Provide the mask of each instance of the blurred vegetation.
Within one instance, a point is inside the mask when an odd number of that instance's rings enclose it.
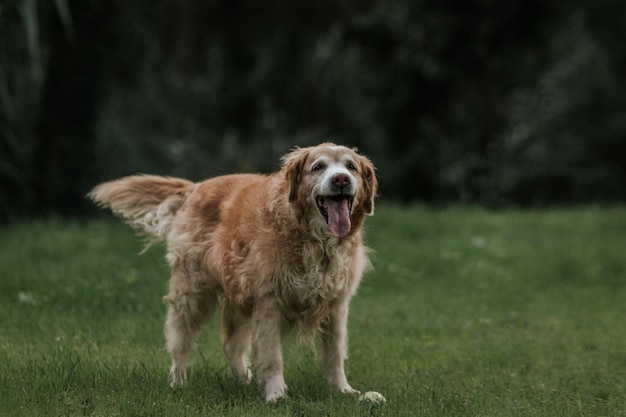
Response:
[[[273,171],[279,156],[294,145],[304,146],[327,140],[358,147],[378,165],[382,195],[388,199],[469,202],[492,205],[530,205],[626,200],[626,42],[626,3],[620,0],[579,1],[411,0],[323,0],[314,2],[230,0],[134,0],[0,0],[0,219],[51,213],[82,214],[89,205],[83,196],[92,185],[104,179],[140,172],[183,176],[196,180],[233,171]]]

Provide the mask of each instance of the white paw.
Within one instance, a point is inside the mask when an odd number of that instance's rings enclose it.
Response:
[[[288,388],[284,382],[282,375],[273,378],[269,380],[265,383],[265,396],[266,402],[270,403],[274,403],[287,396]]]
[[[281,400],[282,399],[287,397],[287,391],[286,389],[283,391],[279,391],[268,394],[266,394],[266,402],[269,403],[275,403]]]
[[[253,378],[253,374],[251,370],[249,368],[245,368],[244,372],[238,373],[233,372],[234,377],[240,382],[246,385],[250,384]]]
[[[361,394],[361,392],[352,388],[350,385],[345,385],[347,386],[340,387],[339,390],[340,393],[348,395],[357,395]]]
[[[184,386],[187,381],[187,377],[186,370],[178,368],[172,367],[169,374],[170,386],[172,388],[179,386]]]
[[[253,378],[253,374],[251,370],[248,368],[246,368],[244,375],[242,375],[241,379],[247,386],[251,382]]]

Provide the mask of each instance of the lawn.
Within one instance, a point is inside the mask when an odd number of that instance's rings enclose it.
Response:
[[[129,228],[110,216],[87,221],[49,220],[5,226],[0,231],[0,416],[412,416],[626,416],[626,208],[585,208],[494,212],[477,208],[450,208],[402,207],[380,203],[375,216],[367,221],[366,239],[373,252],[374,271],[367,274],[351,307],[348,377],[355,389],[380,391],[387,399],[386,405],[368,405],[330,391],[318,366],[319,354],[290,343],[286,348],[286,378],[292,397],[276,405],[265,405],[257,386],[244,387],[232,379],[222,353],[215,319],[203,332],[191,362],[189,384],[184,389],[170,390],[166,381],[169,364],[162,331],[168,273],[160,246],[138,257],[142,245]]]

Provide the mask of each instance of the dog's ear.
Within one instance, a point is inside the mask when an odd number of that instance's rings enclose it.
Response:
[[[361,170],[361,174],[363,179],[364,189],[364,195],[363,206],[365,214],[369,215],[373,215],[374,211],[374,200],[377,195],[378,185],[377,179],[375,173],[375,168],[372,162],[366,156],[359,155]]]
[[[309,153],[309,149],[296,147],[282,157],[282,169],[289,186],[289,202],[293,202],[297,197],[298,189],[302,176],[304,168],[304,165]]]

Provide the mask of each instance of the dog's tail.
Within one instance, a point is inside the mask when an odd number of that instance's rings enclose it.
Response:
[[[135,175],[97,185],[87,196],[100,206],[111,209],[113,213],[123,218],[127,223],[151,237],[146,249],[152,244],[166,239],[176,214],[193,188],[194,183],[183,179],[150,175]]]

